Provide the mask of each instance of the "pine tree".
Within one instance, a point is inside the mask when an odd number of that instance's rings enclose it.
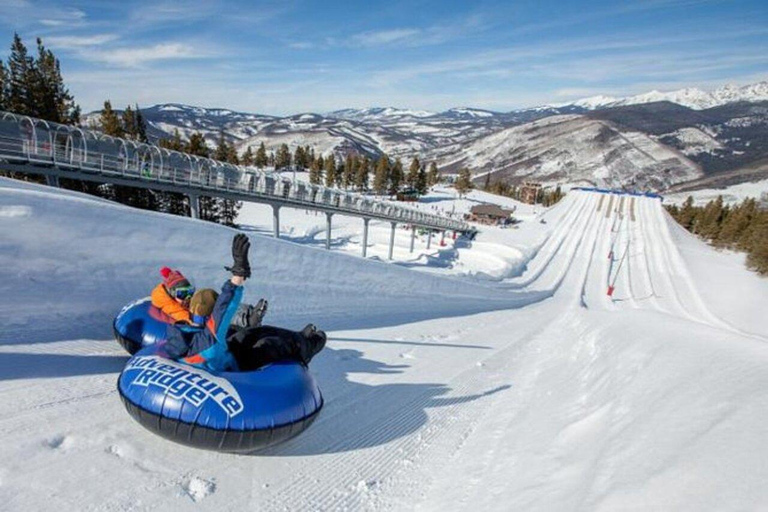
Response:
[[[34,105],[34,90],[37,82],[34,61],[28,54],[27,49],[18,34],[14,32],[14,37],[8,62],[8,89],[7,106],[9,110],[17,114],[35,116],[38,112]]]
[[[343,187],[347,189],[352,186],[355,180],[356,170],[357,156],[352,154],[347,154],[344,165],[343,170]]]
[[[718,237],[723,217],[723,199],[721,195],[714,200],[708,202],[699,218],[698,227],[698,234],[708,239],[715,239]]]
[[[335,158],[333,153],[326,158],[324,163],[325,179],[325,186],[329,188],[334,186],[336,182],[336,165]]]
[[[300,169],[306,168],[306,159],[304,147],[298,145],[295,150],[293,161],[294,161],[294,165]]]
[[[322,181],[322,171],[324,163],[322,156],[320,156],[312,162],[309,174],[309,178],[310,184],[315,185],[320,185]]]
[[[390,164],[387,155],[382,155],[376,163],[373,185],[374,192],[379,195],[383,195],[387,192],[390,180]]]
[[[7,98],[8,94],[7,90],[8,86],[8,73],[4,62],[0,59],[0,110],[7,110]]]
[[[423,166],[420,166],[417,177],[416,189],[420,195],[424,195],[429,191],[428,182],[428,178],[426,170]]]
[[[262,141],[260,144],[255,156],[254,163],[258,169],[262,169],[268,165],[268,158],[264,142]]]
[[[287,144],[284,143],[279,146],[276,156],[275,154],[275,168],[280,169],[291,165],[291,154]]]
[[[106,100],[104,103],[104,107],[101,112],[100,121],[100,128],[103,133],[115,137],[123,137],[124,133],[123,126],[121,121],[117,114],[113,109],[110,101]]]
[[[242,156],[241,161],[242,165],[246,166],[250,166],[249,167],[254,165],[254,156],[252,150],[250,146],[248,146]]]
[[[762,275],[768,275],[768,211],[757,211],[752,224],[752,228],[749,243],[749,252],[747,258],[747,266]]]
[[[136,140],[138,132],[136,116],[133,110],[130,105],[125,108],[122,114],[122,130],[125,138],[132,140]]]
[[[142,143],[148,143],[149,141],[147,134],[147,127],[146,122],[137,103],[135,106],[135,140]]]
[[[404,172],[402,163],[400,159],[401,158],[397,158],[391,168],[389,175],[389,186],[388,193],[393,196],[397,195],[401,188],[404,178]]]
[[[474,188],[471,178],[471,173],[469,169],[463,168],[459,173],[459,175],[454,186],[460,197],[461,197],[470,191]]]
[[[46,120],[66,124],[77,124],[80,120],[80,109],[74,101],[73,97],[65,85],[60,70],[60,62],[51,51],[46,49],[43,45],[42,41],[39,37],[37,41],[38,57],[34,65],[35,79],[35,91],[37,116]]]
[[[428,175],[428,184],[430,188],[440,182],[440,176],[438,168],[436,163],[434,161],[430,163]]]
[[[680,211],[679,217],[678,221],[684,228],[690,231],[693,231],[694,225],[696,218],[697,212],[693,205],[694,200],[692,196],[689,196],[684,203]]]
[[[408,173],[405,179],[405,182],[407,186],[413,189],[417,189],[418,177],[419,172],[421,168],[421,165],[418,158],[414,157],[411,162]]]
[[[354,183],[355,187],[358,191],[363,192],[367,190],[369,181],[369,177],[371,162],[368,157],[364,157],[363,159],[358,161],[358,163],[355,174],[355,179]]]

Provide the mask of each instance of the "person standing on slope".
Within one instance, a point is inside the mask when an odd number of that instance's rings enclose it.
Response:
[[[164,350],[169,357],[211,371],[249,371],[279,360],[294,360],[307,365],[315,355],[325,347],[326,335],[310,323],[300,332],[269,326],[251,326],[230,328],[230,324],[238,309],[242,298],[244,281],[252,276],[248,256],[250,242],[244,234],[234,236],[232,247],[233,265],[227,268],[233,276],[223,284],[220,294],[216,296],[213,290],[198,290],[191,299],[190,306],[194,315],[205,318],[205,328],[200,331],[190,332],[175,325],[168,325]]]

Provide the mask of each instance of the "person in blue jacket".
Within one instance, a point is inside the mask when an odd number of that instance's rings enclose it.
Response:
[[[177,325],[168,325],[164,350],[168,357],[211,371],[248,371],[279,360],[296,360],[306,365],[325,346],[326,335],[312,324],[307,325],[302,331],[293,331],[272,326],[242,327],[231,327],[232,320],[237,312],[242,299],[244,282],[252,275],[248,258],[250,243],[244,233],[234,236],[232,247],[233,265],[227,268],[233,276],[224,283],[218,296],[211,290],[198,290],[192,298],[190,308],[204,328],[195,330]]]

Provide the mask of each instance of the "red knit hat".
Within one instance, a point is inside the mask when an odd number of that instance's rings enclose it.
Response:
[[[164,267],[160,269],[160,273],[164,279],[163,284],[170,294],[175,297],[175,290],[178,288],[191,287],[190,283],[179,270],[173,270],[168,267]]]

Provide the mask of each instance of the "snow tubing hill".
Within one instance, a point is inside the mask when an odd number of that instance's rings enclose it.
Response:
[[[126,349],[133,354],[118,378],[118,391],[129,414],[147,429],[167,439],[194,447],[221,451],[246,453],[281,442],[300,433],[313,422],[323,405],[323,398],[315,380],[304,365],[291,361],[274,363],[250,372],[212,372],[169,359],[162,349],[168,318],[151,305],[149,300],[142,300],[125,307],[114,321],[115,336]]]
[[[113,331],[116,339],[130,354],[134,354],[144,347],[157,343],[165,338],[167,324],[174,324],[173,319],[152,305],[149,297],[132,303],[124,307],[113,322]]]

